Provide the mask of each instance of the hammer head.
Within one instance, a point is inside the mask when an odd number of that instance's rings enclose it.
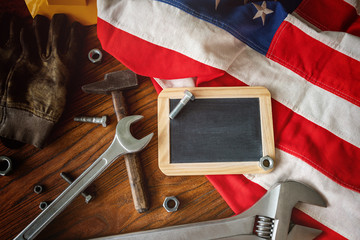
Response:
[[[135,73],[130,70],[121,70],[123,71],[118,71],[105,74],[104,80],[102,81],[92,83],[82,86],[82,90],[87,93],[106,94],[111,94],[111,92],[116,91],[120,91],[136,87],[138,85],[138,81],[137,76]]]

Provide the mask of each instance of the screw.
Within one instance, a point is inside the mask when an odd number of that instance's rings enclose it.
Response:
[[[70,184],[72,184],[73,181],[69,175],[64,172],[61,172],[60,175],[64,180]],[[81,192],[81,195],[85,198],[85,202],[86,204],[90,202],[90,200],[94,197],[92,196],[91,195],[86,193],[87,192]]]
[[[181,110],[189,101],[189,100],[193,101],[195,98],[193,94],[190,91],[186,90],[184,92],[185,95],[184,96],[171,112],[170,111],[169,117],[170,119],[174,119],[176,116]]]
[[[84,116],[76,117],[75,116],[74,121],[81,122],[87,122],[91,123],[102,124],[103,127],[106,127],[107,125],[107,116],[105,115],[101,117],[90,117]]]
[[[35,185],[34,188],[34,192],[37,194],[39,194],[43,192],[43,187],[40,185]]]

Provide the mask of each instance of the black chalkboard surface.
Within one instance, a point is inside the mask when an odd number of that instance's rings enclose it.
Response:
[[[158,133],[159,155],[159,168],[167,175],[194,175],[217,174],[264,173],[272,170],[265,169],[259,165],[260,159],[267,156],[274,160],[275,153],[271,109],[271,98],[268,90],[261,87],[223,87],[221,88],[187,88],[195,97],[194,101],[189,101],[174,119],[169,119],[169,114],[175,107],[183,96],[185,89],[181,88],[166,89],[161,92],[158,99]]]
[[[260,121],[259,98],[223,98],[221,99],[198,99],[186,105],[183,109],[170,123],[170,142],[172,143],[170,147],[170,163],[220,162],[257,161],[262,157],[261,126]],[[171,112],[180,100],[176,99],[170,99],[170,110]]]

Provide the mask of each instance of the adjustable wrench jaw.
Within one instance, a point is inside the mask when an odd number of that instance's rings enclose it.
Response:
[[[281,184],[281,188],[275,218],[279,219],[277,228],[274,235],[276,239],[282,239],[288,235],[291,216],[292,210],[298,202],[315,205],[322,207],[326,207],[327,205],[323,197],[317,192],[313,189],[303,184],[296,182],[286,182]]]
[[[301,183],[293,181],[289,181],[278,184],[273,187],[256,203],[249,209],[236,217],[239,218],[243,218],[252,216],[256,216],[254,233],[261,237],[275,239],[287,239],[289,232],[290,221],[293,207],[299,202],[311,204],[323,207],[326,207],[326,203],[320,194],[313,189]]]

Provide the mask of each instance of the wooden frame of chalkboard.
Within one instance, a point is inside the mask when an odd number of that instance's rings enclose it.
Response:
[[[206,175],[229,174],[258,173],[265,173],[272,170],[272,166],[267,168],[261,167],[260,160],[266,158],[275,161],[275,152],[270,92],[265,87],[202,87],[198,88],[171,88],[165,89],[158,95],[158,158],[160,171],[169,176],[184,175]],[[188,102],[178,115],[172,121],[168,115],[184,95],[185,90],[189,91],[195,96],[195,100]]]

